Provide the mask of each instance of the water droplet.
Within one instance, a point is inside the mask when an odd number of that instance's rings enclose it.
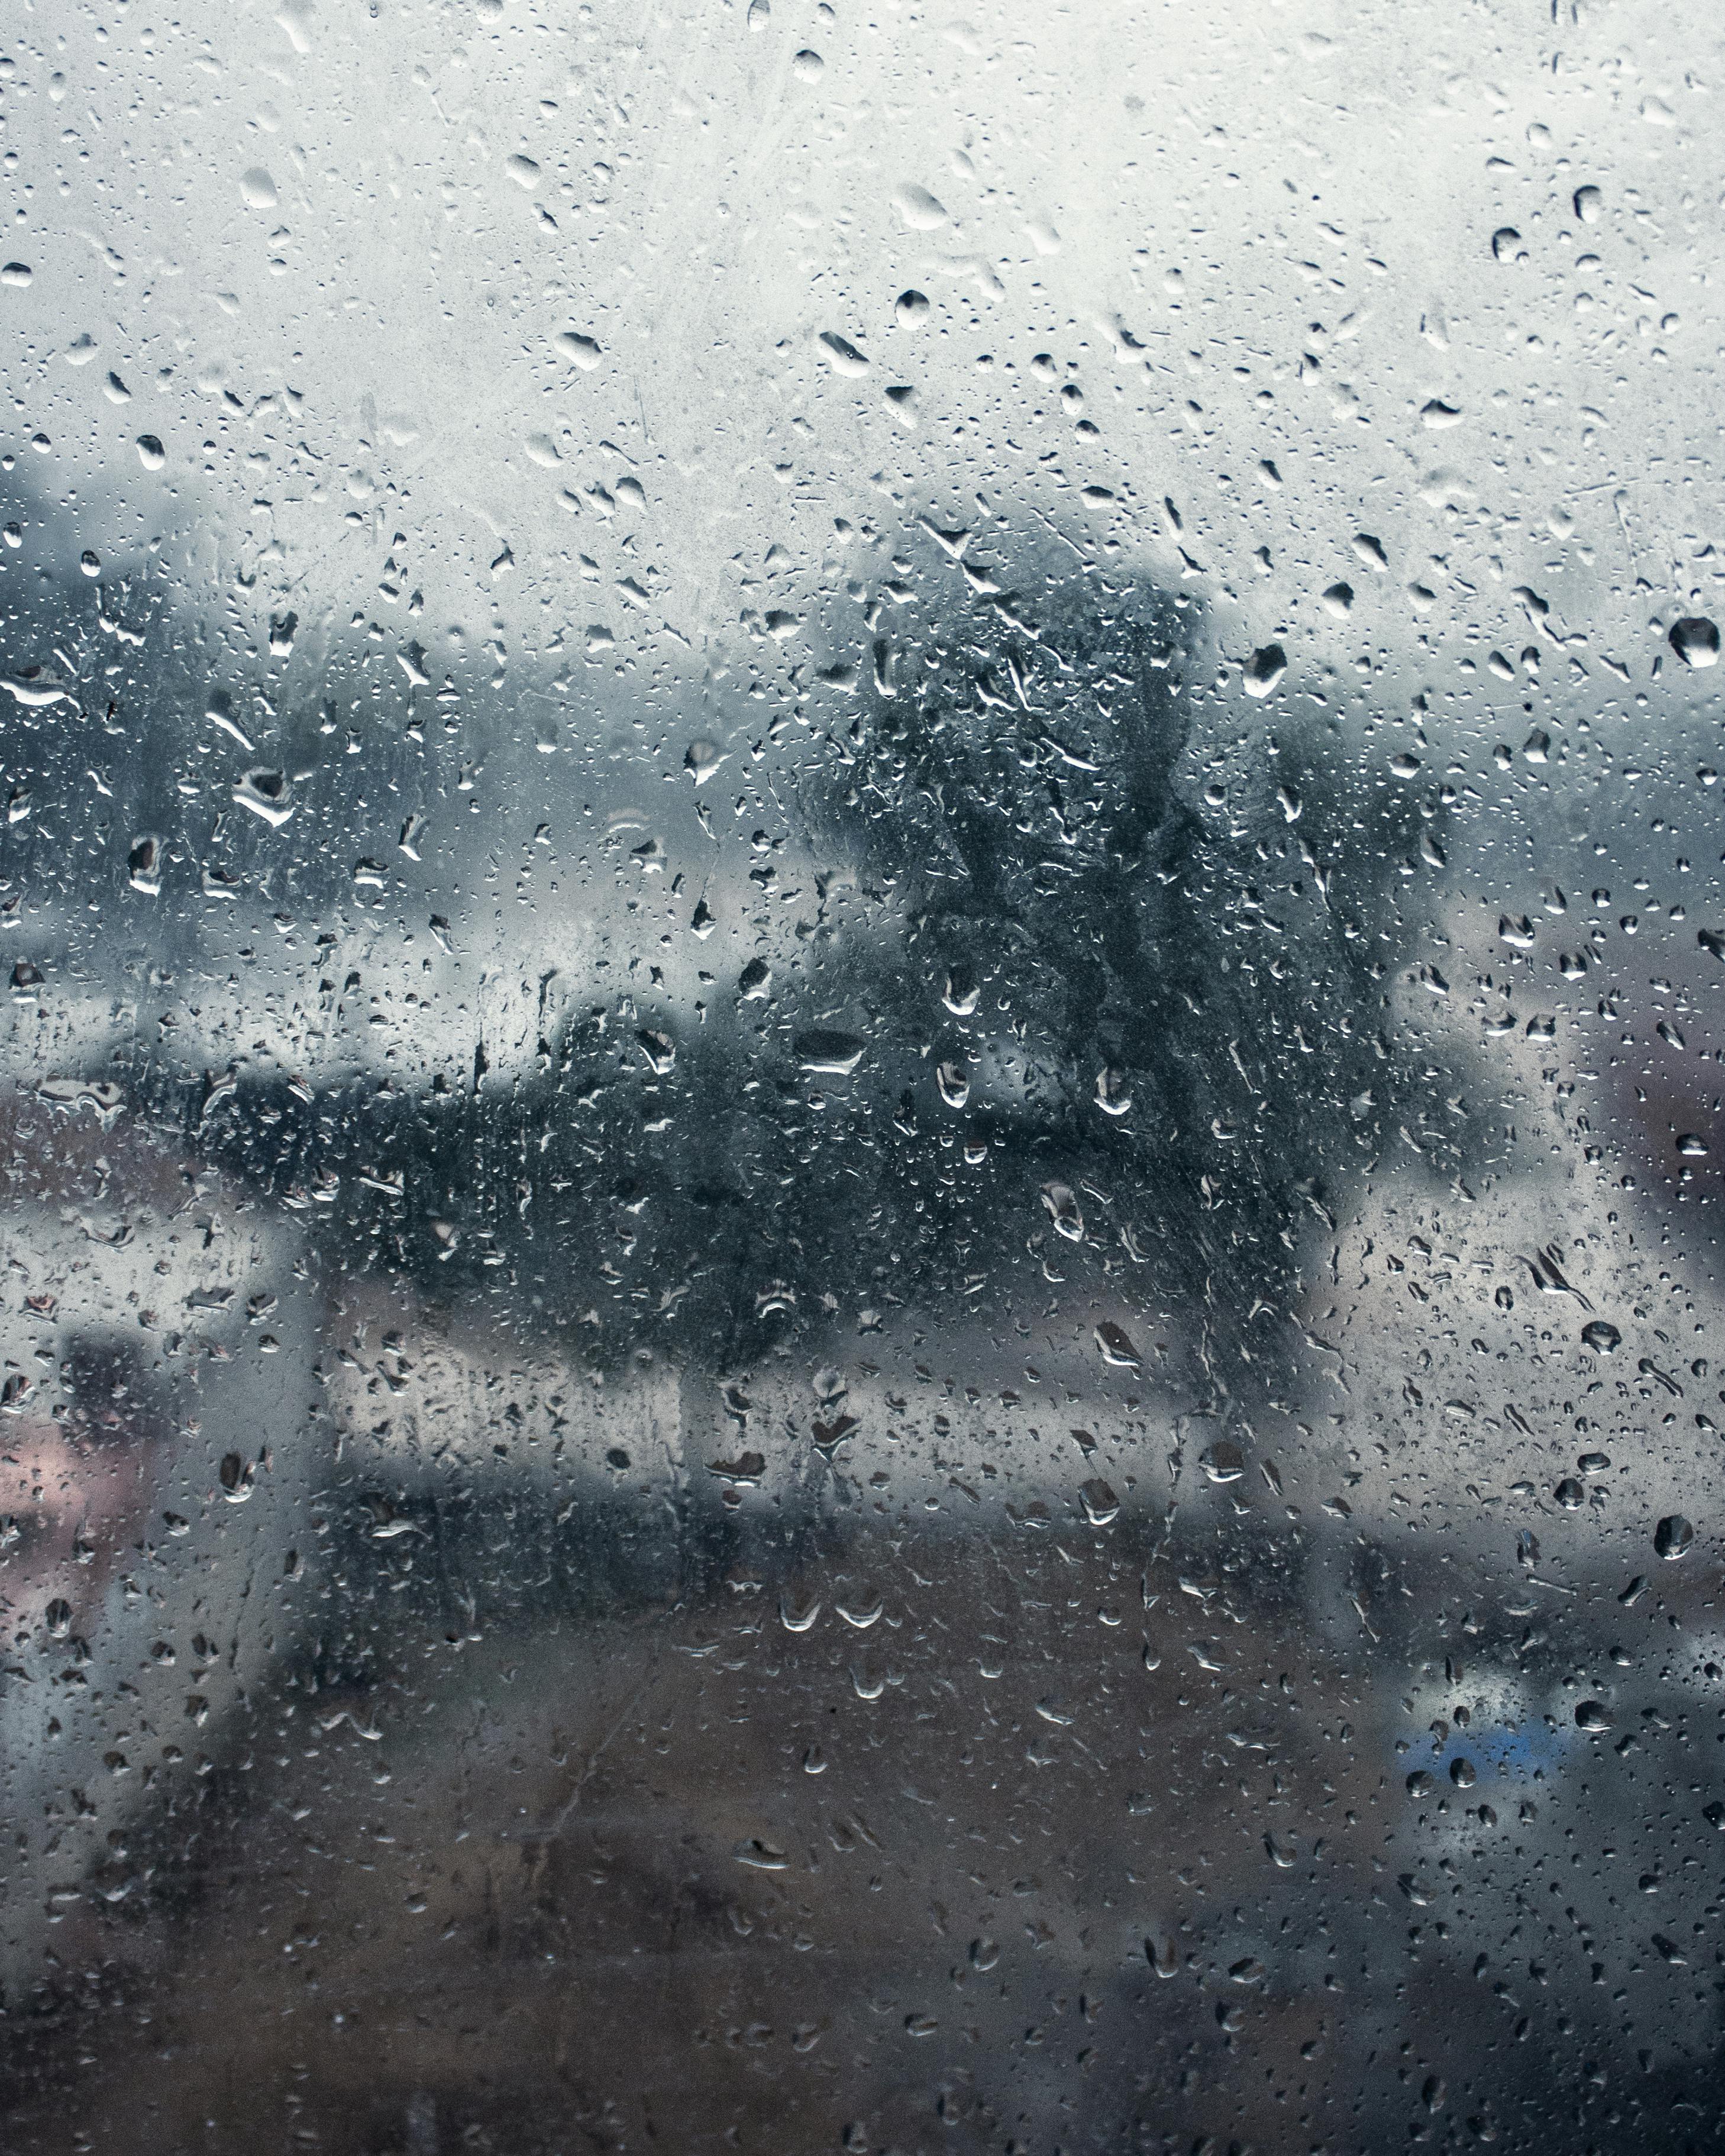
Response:
[[[1620,1344],[1622,1337],[1619,1329],[1607,1320],[1597,1319],[1590,1322],[1581,1329],[1580,1337],[1584,1344],[1602,1357],[1615,1353]]]
[[[1245,670],[1245,685],[1249,694],[1258,698],[1266,697],[1272,692],[1286,672],[1287,663],[1286,653],[1279,644],[1271,644],[1254,651]]]
[[[691,743],[685,752],[684,765],[697,788],[704,784],[726,759],[726,754],[711,741],[701,739]]]
[[[924,232],[936,229],[947,221],[948,214],[943,204],[930,192],[919,185],[907,183],[894,190],[892,202],[904,223],[910,229]]]
[[[895,305],[896,318],[900,326],[906,328],[916,326],[927,317],[930,311],[930,303],[926,295],[913,287],[901,293]]]
[[[869,370],[870,362],[865,356],[846,339],[832,331],[819,332],[818,341],[834,371],[842,375],[853,377],[865,375]]]
[[[270,173],[263,167],[253,167],[241,175],[240,186],[243,200],[248,207],[262,209],[275,208],[279,201],[276,187]]]
[[[1120,1508],[1119,1499],[1111,1486],[1101,1478],[1091,1478],[1081,1486],[1080,1496],[1087,1522],[1093,1527],[1102,1527],[1110,1523],[1117,1517]]]
[[[1042,1187],[1040,1195],[1042,1204],[1060,1235],[1072,1242],[1081,1241],[1085,1233],[1083,1216],[1074,1192],[1066,1183],[1051,1181]]]
[[[786,1870],[788,1861],[784,1852],[758,1837],[752,1837],[738,1843],[734,1852],[737,1861],[749,1867],[773,1871]]]
[[[1574,213],[1583,223],[1591,224],[1598,222],[1602,213],[1603,198],[1600,187],[1589,183],[1575,190],[1573,200]]]
[[[1519,233],[1516,228],[1506,226],[1497,230],[1492,236],[1491,244],[1494,259],[1500,262],[1516,263],[1524,261],[1528,258]]]
[[[135,840],[128,853],[128,873],[131,887],[152,897],[159,894],[161,885],[160,854],[159,842],[153,835],[143,834]]]
[[[855,1071],[865,1052],[865,1043],[854,1035],[834,1030],[816,1028],[798,1035],[794,1050],[801,1069],[814,1074],[846,1075]]]
[[[1577,1727],[1590,1734],[1604,1733],[1615,1726],[1615,1718],[1606,1706],[1599,1701],[1583,1702],[1576,1707],[1574,1717]]]
[[[1097,1073],[1095,1093],[1096,1103],[1102,1111],[1114,1117],[1122,1116],[1130,1111],[1132,1103],[1125,1075],[1111,1067],[1106,1067]]]
[[[1661,1518],[1656,1531],[1655,1545],[1656,1553],[1661,1558],[1669,1561],[1679,1560],[1689,1548],[1693,1540],[1694,1530],[1689,1520],[1680,1513]]]
[[[818,80],[823,74],[824,64],[821,55],[812,49],[804,48],[793,55],[792,71],[800,81],[811,82]]]
[[[294,806],[290,799],[290,785],[285,773],[280,769],[259,766],[248,771],[234,785],[233,798],[237,804],[245,807],[274,828],[285,824],[294,814]]]
[[[554,341],[565,359],[583,371],[591,371],[598,366],[602,353],[600,345],[591,336],[571,331],[559,333]]]
[[[1717,662],[1720,649],[1720,634],[1715,624],[1706,617],[1687,617],[1675,622],[1669,632],[1669,641],[1674,651],[1687,667],[1697,670],[1710,668]]]
[[[166,461],[164,447],[160,439],[153,434],[145,434],[136,438],[136,446],[141,464],[145,470],[152,471],[162,469]]]
[[[1111,1321],[1104,1321],[1095,1328],[1095,1340],[1105,1362],[1114,1367],[1126,1368],[1136,1372],[1142,1368],[1142,1358],[1129,1337],[1119,1325]]]
[[[968,1065],[962,1061],[947,1060],[937,1065],[936,1073],[937,1086],[942,1101],[951,1108],[962,1109],[967,1105],[970,1092],[970,1079]]]

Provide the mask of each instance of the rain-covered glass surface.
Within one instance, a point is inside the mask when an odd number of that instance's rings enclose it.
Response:
[[[37,2152],[1053,2153],[1718,2148],[1725,1794],[1718,1161],[1725,943],[1719,692],[1723,35],[1700,5],[903,5],[801,0],[18,0],[5,20],[0,924],[7,936],[0,1234],[0,2140]]]

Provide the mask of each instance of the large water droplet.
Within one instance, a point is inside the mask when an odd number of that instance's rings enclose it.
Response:
[[[290,783],[282,770],[259,766],[249,771],[234,784],[233,797],[236,803],[246,808],[273,827],[280,827],[294,814],[294,807],[289,798]]]
[[[916,184],[905,184],[896,189],[891,198],[905,225],[911,230],[927,231],[936,229],[947,220],[947,213],[943,204],[928,190]]]
[[[1687,667],[1697,670],[1710,668],[1717,662],[1720,649],[1720,634],[1713,621],[1705,617],[1687,617],[1676,621],[1671,629],[1668,639],[1674,651]]]
[[[1076,1243],[1084,1239],[1085,1225],[1081,1211],[1075,1194],[1069,1185],[1060,1182],[1051,1182],[1043,1186],[1040,1193],[1041,1201],[1059,1235]]]
[[[802,1033],[797,1039],[795,1050],[800,1067],[809,1073],[845,1075],[855,1071],[864,1053],[865,1043],[854,1035],[835,1030],[816,1029]]]
[[[1104,1321],[1096,1327],[1095,1338],[1104,1361],[1112,1366],[1138,1371],[1142,1368],[1142,1358],[1130,1337],[1119,1325],[1111,1321]]]
[[[1663,1559],[1675,1561],[1681,1558],[1691,1546],[1694,1533],[1692,1525],[1686,1517],[1680,1514],[1674,1514],[1660,1519],[1656,1531],[1655,1545],[1657,1554]]]

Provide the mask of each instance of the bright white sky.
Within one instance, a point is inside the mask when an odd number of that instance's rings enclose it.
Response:
[[[449,624],[537,649],[555,620],[629,627],[625,575],[651,595],[640,633],[723,639],[777,542],[793,603],[839,572],[832,519],[899,521],[882,495],[951,512],[979,490],[1174,562],[1162,499],[1174,500],[1226,644],[1230,593],[1246,610],[1238,639],[1354,642],[1318,606],[1363,522],[1393,556],[1371,635],[1394,646],[1416,634],[1404,588],[1422,575],[1448,615],[1450,578],[1532,581],[1599,629],[1629,560],[1662,591],[1691,514],[1684,490],[1648,468],[1711,447],[1710,407],[1690,387],[1717,343],[1717,301],[1687,270],[1689,236],[1716,218],[1725,141],[1707,84],[1718,72],[1663,8],[1542,8],[1138,4],[939,6],[605,4],[135,1],[18,10],[3,95],[18,217],[5,249],[33,275],[3,290],[18,430],[53,440],[31,478],[82,493],[76,539],[118,559],[131,537],[177,529],[200,582],[263,566],[251,602],[341,624],[372,597],[393,531],[406,532],[428,649]],[[255,423],[252,463],[201,469],[223,389],[244,406],[286,388],[300,401]],[[584,491],[633,469],[647,498],[604,520]],[[1069,410],[1028,367],[1044,351],[1086,402]],[[829,331],[867,357],[866,372],[837,372],[817,339]],[[898,326],[893,301],[912,285],[934,303],[919,327]],[[570,331],[598,343],[598,364],[583,370],[555,341]],[[167,465],[146,474],[131,446],[141,431],[162,439]],[[1576,219],[1574,192],[1601,187],[1599,221]],[[1100,516],[1076,497],[1087,483],[1118,497]],[[1437,398],[1461,415],[1438,431],[1420,416]],[[1471,588],[1455,616],[1495,631]],[[1609,633],[1647,636],[1639,602]],[[597,565],[598,591],[581,591],[573,553]],[[884,393],[914,392],[908,429]]]

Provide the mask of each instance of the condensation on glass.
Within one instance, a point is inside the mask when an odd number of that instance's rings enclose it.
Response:
[[[597,0],[18,0],[4,23],[0,920],[8,988],[0,1096],[0,2107],[8,2151],[542,2156],[635,2150],[1065,2156],[1081,2151],[1702,2150],[1719,2134],[1725,1667],[1721,1559],[1719,656],[1720,25],[1706,8],[1065,6]]]

